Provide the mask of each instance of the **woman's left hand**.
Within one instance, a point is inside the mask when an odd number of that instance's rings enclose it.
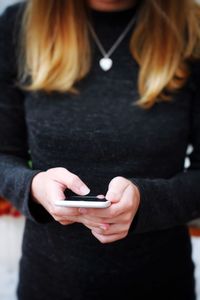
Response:
[[[80,211],[85,220],[96,223],[103,224],[99,227],[86,226],[91,229],[93,235],[102,243],[110,243],[122,239],[126,237],[134,217],[138,209],[140,201],[140,194],[138,188],[129,180],[123,177],[118,176],[112,179],[109,185],[107,193],[105,197],[112,202],[111,206],[107,208],[101,209],[94,208],[80,209]]]

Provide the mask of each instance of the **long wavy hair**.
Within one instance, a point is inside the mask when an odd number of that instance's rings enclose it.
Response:
[[[54,91],[65,92],[76,92],[75,84],[86,76],[91,67],[91,45],[88,27],[89,9],[86,0],[28,0],[25,9],[23,16],[21,38],[21,52],[19,64],[20,73],[20,77],[23,83],[27,78],[31,79],[23,86],[26,90],[33,91],[42,90],[48,92]],[[138,99],[137,104],[145,108],[151,107],[157,101],[170,99],[169,95],[182,87],[185,83],[190,73],[189,62],[200,57],[200,28],[199,23],[200,13],[200,9],[197,3],[193,0],[143,0],[139,8],[137,22],[132,34],[130,41],[130,50],[133,57],[139,65],[138,88],[140,99]]]

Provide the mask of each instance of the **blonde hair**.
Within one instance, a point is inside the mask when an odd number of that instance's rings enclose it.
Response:
[[[21,53],[19,64],[21,81],[25,83],[28,77],[30,79],[29,83],[23,84],[25,89],[31,91],[43,90],[47,92],[55,91],[64,92],[76,92],[75,83],[85,77],[90,70],[91,66],[91,49],[87,19],[89,18],[88,9],[86,4],[86,0],[29,0],[26,5],[22,25]],[[199,24],[200,8],[193,0],[171,0],[143,0],[139,10],[137,22],[130,41],[130,50],[134,59],[136,60],[140,67],[138,82],[138,87],[140,98],[137,104],[145,108],[151,107],[157,101],[170,99],[169,94],[181,88],[185,83],[189,75],[189,60],[200,58],[200,28]]]

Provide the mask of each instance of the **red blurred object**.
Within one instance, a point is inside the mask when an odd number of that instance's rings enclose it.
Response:
[[[4,199],[0,198],[0,216],[5,215],[10,215],[14,217],[19,217],[20,215],[20,213],[14,208],[10,202]]]
[[[196,227],[190,227],[189,230],[190,235],[194,237],[200,237],[200,228]]]

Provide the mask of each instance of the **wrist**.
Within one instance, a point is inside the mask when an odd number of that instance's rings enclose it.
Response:
[[[135,185],[132,181],[131,183],[133,187],[133,200],[135,204],[135,207],[137,207],[137,210],[140,204],[141,197],[140,195],[140,191],[137,185]]]
[[[31,192],[31,197],[34,202],[38,204],[40,204],[40,202],[38,198],[38,192],[40,189],[41,182],[45,172],[40,172],[38,173],[33,177],[31,187],[30,194]]]

